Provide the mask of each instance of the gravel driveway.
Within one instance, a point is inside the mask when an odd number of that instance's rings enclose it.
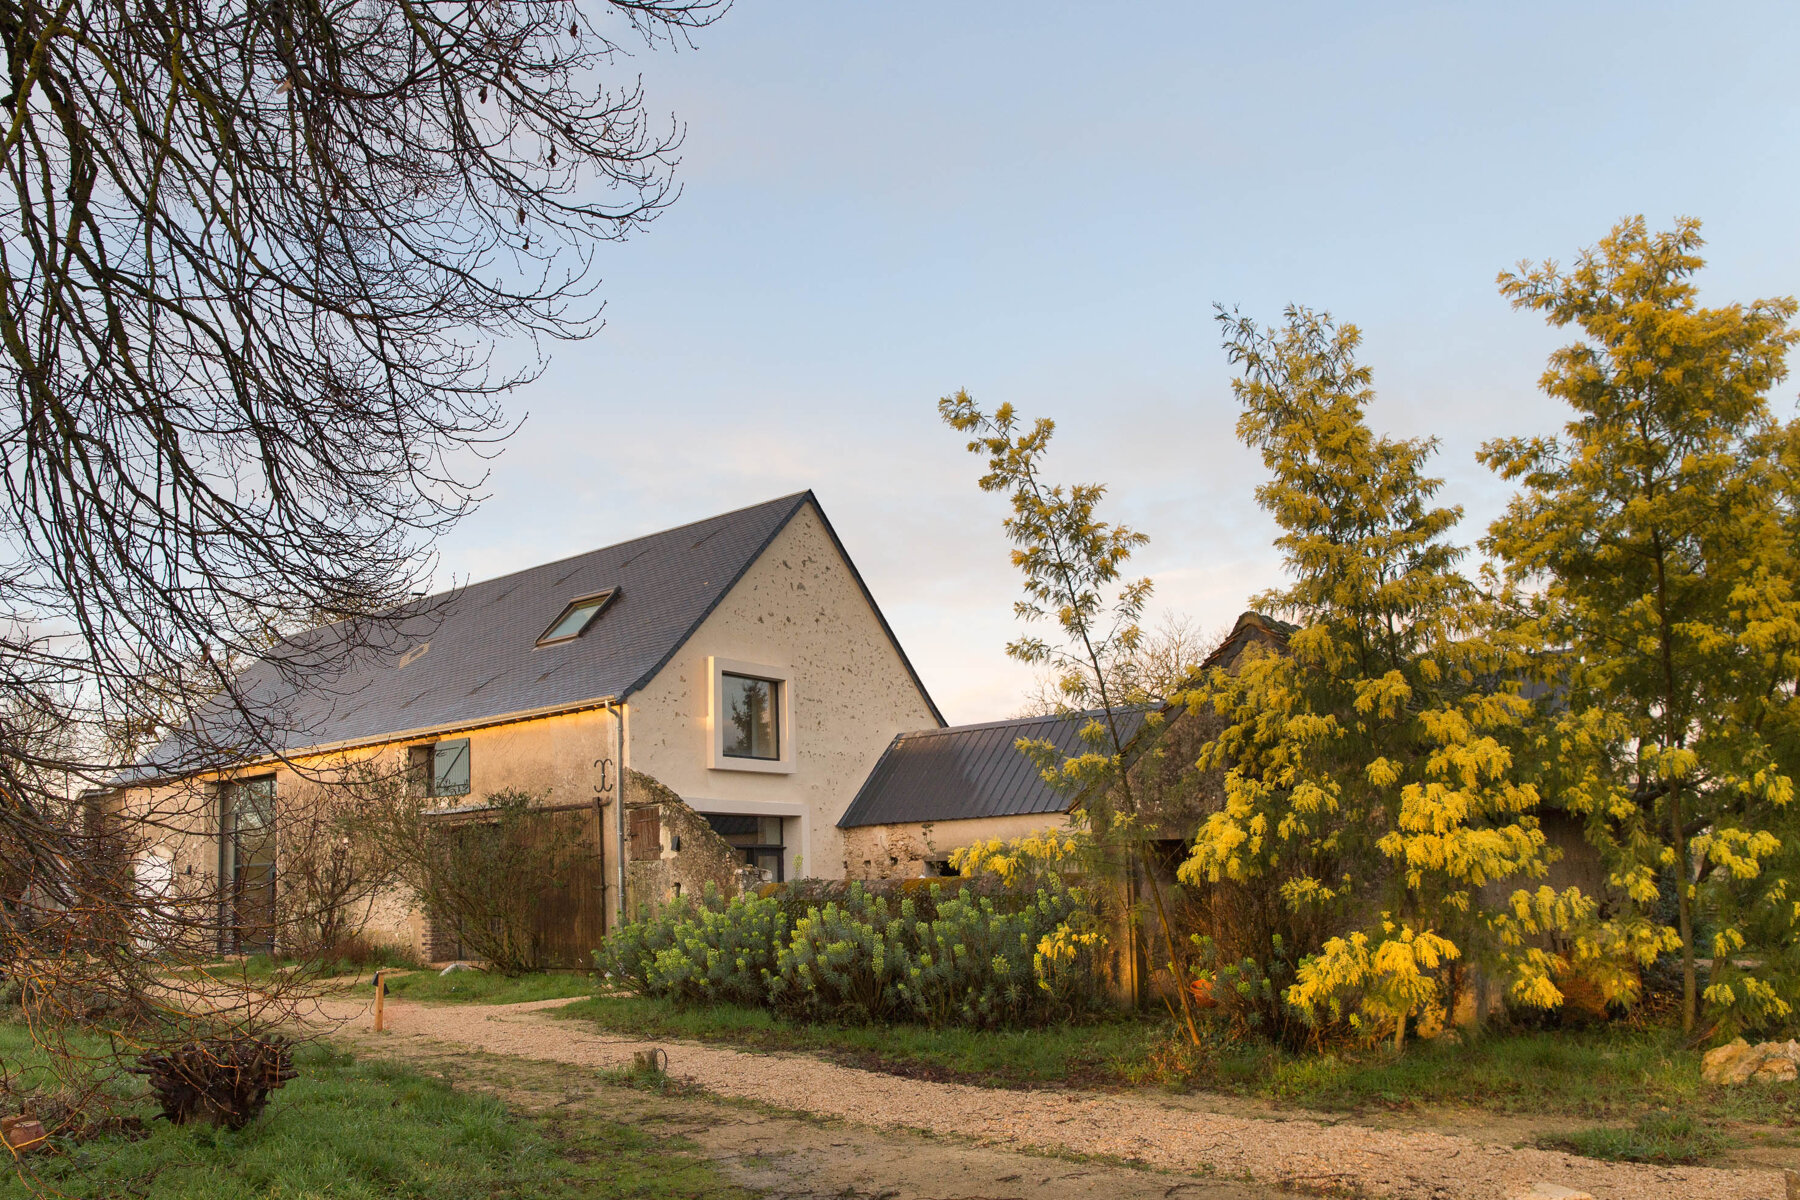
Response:
[[[917,1080],[840,1066],[805,1055],[749,1052],[696,1043],[663,1041],[672,1075],[692,1080],[711,1093],[881,1128],[907,1128],[1014,1149],[1106,1156],[1182,1173],[1203,1173],[1321,1191],[1358,1192],[1407,1200],[1507,1200],[1541,1181],[1586,1190],[1598,1200],[1784,1200],[1788,1193],[1782,1176],[1772,1171],[1658,1167],[1597,1161],[1557,1152],[1506,1147],[1440,1133],[1384,1130],[1298,1118],[1248,1118],[1175,1107],[1146,1094],[1115,1095],[1060,1091],[1013,1091]],[[391,1000],[386,1005],[387,1028],[394,1039],[422,1039],[590,1070],[624,1066],[646,1042],[562,1020],[541,1011],[569,1000],[503,1006],[427,1005]],[[325,1015],[366,1031],[370,1021],[367,1003],[324,1003]]]

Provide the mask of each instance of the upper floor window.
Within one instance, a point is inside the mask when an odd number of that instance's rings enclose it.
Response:
[[[467,795],[470,791],[470,757],[469,738],[459,739],[409,747],[409,776],[422,795],[435,798]]]
[[[706,693],[709,706],[705,714],[709,733],[707,767],[716,770],[791,774],[795,769],[794,685],[791,671],[779,666],[713,657],[708,660],[710,685]]]
[[[722,753],[727,757],[775,761],[780,759],[780,682],[722,671],[721,695],[725,723]]]

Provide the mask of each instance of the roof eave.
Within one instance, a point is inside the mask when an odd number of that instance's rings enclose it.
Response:
[[[444,723],[313,745],[212,767],[197,767],[187,771],[161,773],[102,789],[109,792],[152,786],[217,772],[232,772],[326,755],[472,731],[601,708],[621,706],[625,699],[623,695],[609,696],[597,699],[562,703],[475,719]]]

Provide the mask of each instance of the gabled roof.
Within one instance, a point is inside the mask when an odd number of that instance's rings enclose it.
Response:
[[[627,699],[661,670],[787,524],[809,503],[841,553],[843,549],[810,490],[465,587],[420,601],[421,616],[383,630],[384,653],[362,655],[347,670],[303,676],[300,686],[267,663],[255,664],[238,677],[238,687],[259,709],[281,713],[282,740],[269,753],[293,753],[326,746],[368,744],[432,730],[476,725],[515,716]],[[581,636],[544,646],[537,641],[573,600],[613,589],[617,593]],[[169,739],[115,785],[193,768],[193,729]],[[890,640],[894,637],[846,554],[844,560]],[[895,640],[895,650],[935,716],[935,706]],[[330,639],[335,626],[296,638]]]
[[[838,822],[840,828],[896,823],[928,822],[1064,812],[1072,808],[1072,798],[1051,788],[1031,759],[1016,746],[1021,739],[1049,741],[1066,757],[1086,750],[1078,735],[1088,716],[1051,715],[904,733],[894,739]],[[1146,713],[1134,710],[1121,713],[1123,738],[1129,743],[1142,728]]]
[[[1246,611],[1239,616],[1227,636],[1196,669],[1196,675],[1202,675],[1216,666],[1230,671],[1244,652],[1252,646],[1268,647],[1279,653],[1285,653],[1288,640],[1301,627],[1255,611]]]

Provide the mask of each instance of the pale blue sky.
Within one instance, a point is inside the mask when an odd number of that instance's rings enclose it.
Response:
[[[957,388],[1058,421],[1055,474],[1112,486],[1110,513],[1151,535],[1140,569],[1157,580],[1156,606],[1228,625],[1251,594],[1280,582],[1270,524],[1253,503],[1261,465],[1235,442],[1228,370],[1209,316],[1215,299],[1267,320],[1293,300],[1359,324],[1380,395],[1370,418],[1383,431],[1441,436],[1445,500],[1468,509],[1461,539],[1472,543],[1506,493],[1471,457],[1486,437],[1554,429],[1562,415],[1535,387],[1556,334],[1498,297],[1493,277],[1523,257],[1568,259],[1625,215],[1702,217],[1710,243],[1704,296],[1718,302],[1800,292],[1795,163],[1800,6],[1789,4],[1311,5],[741,2],[694,50],[637,57],[652,104],[687,123],[680,203],[629,245],[601,247],[608,325],[589,342],[555,347],[551,370],[511,402],[528,420],[493,469],[486,506],[444,542],[442,580],[487,577],[807,487],[814,488],[923,677],[951,721],[984,720],[1016,711],[1029,674],[1003,657],[1017,588],[999,528],[1004,502],[976,491],[979,464],[935,417],[935,399]]]

